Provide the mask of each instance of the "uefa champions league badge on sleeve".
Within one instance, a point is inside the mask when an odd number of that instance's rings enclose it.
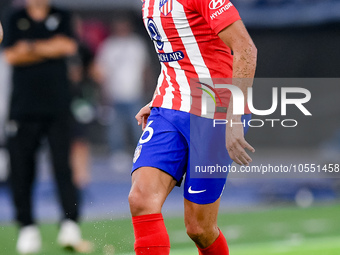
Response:
[[[137,163],[136,162],[140,156],[142,148],[142,145],[141,145],[137,146],[137,147],[134,154],[133,163]]]

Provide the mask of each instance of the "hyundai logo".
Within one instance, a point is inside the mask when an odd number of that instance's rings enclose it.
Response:
[[[209,8],[213,10],[221,8],[226,1],[227,0],[212,0],[209,5]]]

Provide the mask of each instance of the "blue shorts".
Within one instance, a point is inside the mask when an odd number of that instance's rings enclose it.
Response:
[[[152,108],[147,125],[139,141],[134,155],[132,172],[142,167],[152,167],[157,168],[169,174],[177,181],[179,187],[185,175],[184,190],[184,197],[190,201],[199,204],[207,204],[215,202],[222,194],[225,184],[228,172],[226,170],[232,163],[225,146],[225,124],[218,124],[212,119],[203,118],[189,113],[163,108]],[[244,128],[245,134],[249,128],[247,124],[251,117],[251,114],[242,116],[242,120],[246,124]]]

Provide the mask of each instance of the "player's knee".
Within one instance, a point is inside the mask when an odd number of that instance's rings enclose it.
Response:
[[[131,214],[134,216],[138,215],[141,210],[142,212],[145,206],[142,199],[143,199],[140,193],[141,192],[134,191],[136,190],[131,190],[129,194],[128,199],[130,207]]]
[[[186,228],[187,234],[194,242],[199,243],[202,238],[204,238],[205,234],[206,234],[207,230],[199,224],[197,222],[191,221],[186,224]]]
[[[194,219],[191,219],[185,222],[187,234],[196,244],[204,246],[211,237],[215,234],[217,227],[215,224],[208,224],[205,222],[200,222]]]
[[[144,215],[145,214],[157,213],[161,210],[160,209],[156,200],[155,202],[154,200],[148,193],[143,192],[139,189],[133,188],[130,192],[128,199],[132,216]]]

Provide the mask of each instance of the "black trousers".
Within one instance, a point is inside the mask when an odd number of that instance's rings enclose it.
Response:
[[[16,212],[16,219],[21,226],[26,226],[35,223],[32,214],[32,190],[36,172],[36,155],[42,139],[46,137],[49,143],[50,147],[54,176],[60,200],[64,214],[63,218],[77,221],[79,204],[78,191],[73,182],[71,169],[69,164],[70,144],[70,125],[69,118],[67,115],[44,119],[29,120],[11,121],[9,127],[8,150],[9,150],[11,167],[10,177],[10,181],[14,204]]]

